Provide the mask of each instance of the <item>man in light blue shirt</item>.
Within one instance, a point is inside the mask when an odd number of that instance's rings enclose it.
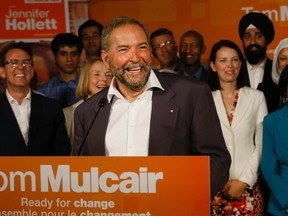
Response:
[[[51,44],[51,48],[53,53],[55,57],[56,64],[59,70],[59,74],[55,76],[50,80],[39,88],[37,91],[49,97],[57,100],[61,103],[61,107],[64,108],[73,104],[79,101],[75,94],[76,86],[77,88],[79,78],[79,74],[78,70],[80,61],[80,56],[82,49],[82,45],[81,41],[79,37],[71,33],[60,33],[52,40]]]

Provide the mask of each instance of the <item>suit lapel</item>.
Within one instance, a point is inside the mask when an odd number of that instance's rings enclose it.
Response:
[[[26,145],[16,118],[9,102],[5,93],[3,93],[0,98],[1,109],[0,114],[1,120],[6,129],[6,131],[12,132],[13,134],[14,135],[8,138],[12,140],[10,140],[9,143],[14,142],[20,145],[22,145],[26,146]]]
[[[97,153],[95,154],[98,155],[104,155],[106,154],[105,149],[105,138],[107,130],[109,117],[110,113],[111,105],[112,104],[107,102],[105,106],[100,110],[91,129],[91,133],[95,132],[93,133],[96,133],[90,136],[91,137],[92,137],[91,143],[97,143],[97,145],[93,145],[93,152]],[[94,116],[93,117],[95,116],[99,108],[98,104],[95,104],[93,108],[94,112]]]
[[[253,98],[249,93],[248,89],[244,87],[245,88],[241,88],[239,92],[238,102],[237,103],[234,115],[234,119],[233,119],[231,127],[235,128],[242,120],[244,115],[245,115],[245,112],[247,112],[247,104],[253,104]]]
[[[215,91],[214,90],[213,94],[215,105],[217,109],[217,113],[220,120],[222,124],[226,127],[230,129],[230,125],[226,111],[222,98],[221,94],[219,90]]]
[[[177,130],[176,125],[177,118],[179,110],[177,106],[170,102],[171,98],[174,96],[174,92],[167,90],[164,91],[159,89],[154,89],[152,99],[152,107],[151,118],[150,129],[149,146],[149,150],[148,155],[169,155],[169,153],[175,130]],[[165,89],[167,89],[163,83],[161,83]],[[163,136],[164,133],[167,136]]]
[[[237,125],[241,122],[242,118],[247,110],[247,104],[252,104],[253,102],[253,96],[252,98],[247,90],[245,87],[240,89],[239,94],[238,100],[234,114],[234,117],[231,126],[230,126],[224,105],[221,95],[220,91],[218,90],[214,92],[213,91],[213,95],[216,107],[217,107],[217,111],[219,118],[224,126],[228,128],[232,127],[233,128],[237,127]]]
[[[38,129],[39,122],[41,118],[42,107],[42,103],[39,102],[39,98],[37,94],[32,91],[31,94],[31,109],[30,116],[29,129],[29,133],[28,146],[31,146],[33,142],[34,138],[34,136],[37,132],[37,127]]]
[[[263,81],[262,82],[266,84],[266,83],[270,83],[272,81],[273,83],[271,75],[272,64],[272,60],[271,60],[268,58],[267,57],[264,67]]]
[[[250,86],[250,82],[248,72],[248,66],[246,61],[244,61],[243,64],[243,74],[244,82],[245,86],[251,87]]]
[[[174,131],[176,130],[176,122],[179,108],[170,101],[174,94],[172,91],[168,90],[163,91],[159,89],[154,89],[152,99],[152,106],[150,128],[149,142],[149,146],[148,155],[168,155],[173,138]],[[95,121],[95,123],[91,129],[92,133],[95,131],[95,134],[91,134],[89,142],[93,143],[93,151],[98,155],[105,155],[105,140],[111,107],[111,103],[107,103],[101,110]],[[96,114],[98,109],[98,104],[93,105],[94,114]],[[103,97],[107,97],[107,91],[103,90]],[[169,134],[164,137],[158,134]],[[165,83],[161,82],[161,83],[165,90]],[[94,145],[95,142],[98,145]]]

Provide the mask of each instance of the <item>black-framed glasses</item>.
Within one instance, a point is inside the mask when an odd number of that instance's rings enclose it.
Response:
[[[175,42],[171,40],[168,40],[160,44],[156,44],[153,48],[155,50],[159,48],[160,48],[170,45],[174,45],[175,43]]]
[[[3,64],[5,65],[10,64],[13,68],[17,68],[19,65],[19,61],[21,63],[20,65],[23,67],[30,67],[32,64],[32,60],[30,59],[21,59],[23,60],[15,59],[10,59]]]

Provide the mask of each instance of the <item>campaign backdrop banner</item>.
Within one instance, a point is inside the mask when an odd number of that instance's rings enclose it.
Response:
[[[166,156],[132,157],[70,157],[0,157],[0,216],[6,216],[10,215],[25,216],[137,216],[188,215],[210,215],[209,184],[209,156]]]
[[[0,18],[1,22],[0,29],[1,34],[0,37],[0,42],[4,42],[10,40],[27,41],[31,42],[43,40],[51,40],[57,34],[61,32],[70,32],[69,21],[68,4],[68,0],[10,0],[5,2],[5,4],[1,4],[0,11]]]
[[[240,20],[246,13],[253,12],[258,12],[263,13],[269,17],[273,22],[276,34],[274,40],[267,48],[268,56],[273,59],[274,50],[280,40],[287,37],[288,21],[288,0],[261,0],[257,1],[245,0],[194,0],[190,1],[184,0],[144,0],[90,0],[91,4],[90,11],[91,17],[104,24],[108,23],[112,18],[122,15],[130,16],[135,18],[144,24],[150,33],[159,28],[167,28],[173,32],[175,37],[176,42],[179,46],[181,36],[188,30],[195,30],[203,35],[205,44],[207,49],[201,60],[209,64],[209,58],[212,46],[216,42],[222,39],[226,39],[234,41],[242,48],[242,43],[238,33],[238,25]]]

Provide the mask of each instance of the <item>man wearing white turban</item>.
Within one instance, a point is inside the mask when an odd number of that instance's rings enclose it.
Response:
[[[278,85],[279,80],[281,72],[288,63],[288,38],[284,38],[286,39],[281,40],[277,46],[274,52],[274,56],[272,66],[272,78],[274,82],[274,83]]]

